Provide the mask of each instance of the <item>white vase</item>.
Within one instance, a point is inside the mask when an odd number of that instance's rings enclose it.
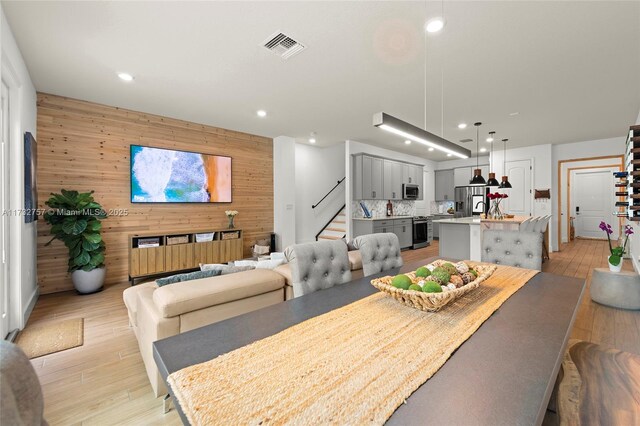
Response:
[[[617,266],[612,264],[608,261],[608,263],[610,271],[615,272],[619,272],[621,271],[624,260],[625,259],[621,259],[619,264]]]
[[[106,267],[98,268],[89,271],[77,270],[71,273],[71,278],[74,286],[78,293],[83,294],[91,294],[102,290],[105,279]]]

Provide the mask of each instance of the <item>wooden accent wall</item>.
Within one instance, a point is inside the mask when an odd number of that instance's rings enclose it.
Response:
[[[103,222],[103,235],[106,245],[107,285],[124,282],[128,279],[128,235],[136,233],[149,233],[188,232],[194,229],[225,228],[228,221],[223,211],[232,209],[240,212],[235,221],[236,226],[244,231],[244,256],[250,255],[250,247],[258,238],[266,238],[273,229],[273,141],[269,138],[118,108],[46,94],[38,93],[37,139],[38,149],[37,182],[39,207],[43,208],[51,192],[58,192],[62,189],[84,191],[94,190],[96,199],[106,209],[128,209],[128,215],[110,217]],[[130,148],[131,144],[205,153],[232,157],[232,203],[192,204],[131,204],[130,199]],[[55,241],[49,246],[44,245],[49,239],[49,226],[39,219],[38,226],[37,265],[38,283],[42,294],[74,289],[67,271],[67,249],[61,242]]]

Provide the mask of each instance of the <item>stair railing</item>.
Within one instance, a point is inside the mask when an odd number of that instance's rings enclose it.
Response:
[[[346,208],[346,204],[342,206],[337,212],[322,228],[316,235],[315,238],[316,241],[318,241],[320,235],[333,221],[342,211],[342,210]],[[346,217],[345,219],[345,225],[346,223]]]
[[[338,180],[336,185],[317,203],[314,205],[312,205],[312,209],[314,209],[332,193],[341,183],[345,181],[346,177],[346,176],[339,180]]]

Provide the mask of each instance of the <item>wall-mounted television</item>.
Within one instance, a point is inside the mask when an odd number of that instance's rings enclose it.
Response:
[[[135,145],[130,145],[131,203],[203,203],[232,202],[232,190],[231,157],[210,155],[192,152],[158,148]]]

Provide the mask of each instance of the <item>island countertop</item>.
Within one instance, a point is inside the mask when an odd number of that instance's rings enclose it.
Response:
[[[352,220],[373,221],[393,220],[398,219],[412,219],[413,217],[414,216],[409,216],[400,215],[396,216],[386,216],[367,218],[360,217],[356,217],[352,218]]]
[[[480,225],[481,221],[480,217],[464,217],[462,218],[451,218],[434,220],[433,222],[441,224],[441,225],[445,224],[468,225],[466,226],[473,225]]]
[[[485,219],[481,219],[481,222],[485,222],[492,223],[490,222],[501,223],[507,223],[509,222],[514,223],[518,223],[518,224],[523,222],[527,219],[531,217],[529,216],[515,216],[511,218],[497,219],[491,219],[489,218]]]

